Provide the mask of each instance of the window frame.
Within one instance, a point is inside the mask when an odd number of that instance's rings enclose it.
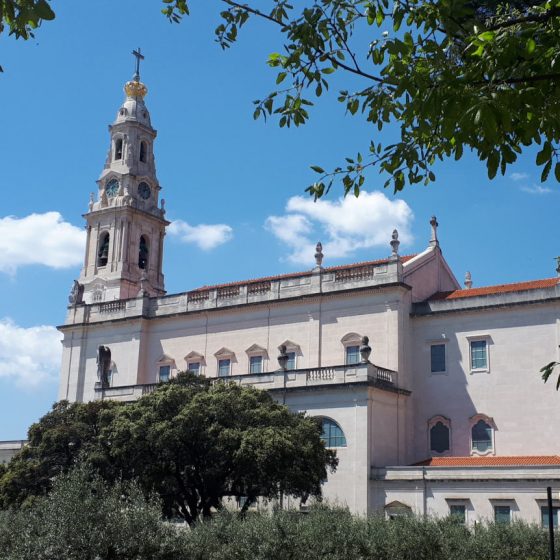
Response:
[[[540,519],[541,527],[548,530],[548,503],[545,501],[539,499],[539,503]],[[560,505],[557,500],[553,500],[552,511],[553,509],[553,527],[556,532],[560,527]]]
[[[471,374],[480,373],[490,373],[490,346],[492,341],[490,335],[477,335],[475,336],[467,336],[468,346],[468,355],[469,371]],[[481,342],[485,342],[486,358],[486,363],[485,367],[473,367],[473,343],[478,343]]]
[[[187,362],[187,371],[189,371],[198,376],[201,375],[202,363],[200,360],[195,360]],[[191,368],[192,364],[193,366],[195,363],[198,367],[194,369]]]
[[[213,354],[216,359],[216,373],[215,377],[219,378],[222,377],[229,377],[233,375],[233,364],[236,363],[236,358],[235,353],[226,347],[222,347],[222,348]],[[225,360],[229,360],[229,373],[226,375],[220,375],[220,362]]]
[[[511,524],[513,520],[513,509],[510,503],[493,503],[494,523],[499,524]],[[507,516],[507,520],[498,520],[498,516],[499,514],[497,510],[507,508],[508,511]]]
[[[348,441],[344,431],[339,423],[332,418],[327,416],[320,416],[321,422],[321,430],[322,430],[320,438],[328,449],[333,449],[348,448]],[[342,435],[336,435],[334,436],[330,434],[330,428],[334,427],[338,429]],[[330,445],[334,439],[343,439],[343,444],[339,445]],[[329,433],[328,437],[324,437],[324,427],[327,422],[329,425]]]
[[[287,355],[293,354],[293,368],[288,367],[290,361],[289,359],[286,365],[286,371],[293,371],[298,369],[298,364],[299,360],[298,358],[302,356],[301,350],[300,346],[289,340],[287,340],[277,347],[280,352],[283,345],[285,346]]]
[[[158,375],[157,373],[158,383],[170,382],[171,378],[171,373],[172,369],[171,364],[167,363],[163,364],[158,364]],[[162,380],[161,376],[161,372],[163,368],[168,368],[168,378],[164,380]]]
[[[167,381],[169,381],[174,377],[174,373],[177,368],[174,359],[164,353],[156,363],[157,370],[156,381],[158,383],[166,381],[161,381],[160,376],[161,368],[169,366],[169,377]]]
[[[443,415],[438,415],[429,419],[428,424],[427,441],[428,451],[430,456],[447,456],[452,454],[452,437],[451,420]],[[443,426],[447,428],[448,432],[448,449],[441,452],[435,451],[432,447],[431,430],[439,423],[443,424]]]
[[[220,357],[219,359],[218,357],[217,373],[217,377],[221,378],[222,377],[230,377],[232,374],[232,361],[230,357]],[[227,374],[223,375],[221,373],[222,362],[228,362],[227,367]]]
[[[265,372],[265,361],[268,360],[268,353],[266,349],[258,344],[254,344],[245,350],[245,352],[247,355],[247,373],[250,375],[258,375]],[[261,366],[259,372],[251,372],[252,360],[257,357],[260,357],[261,361]]]
[[[448,517],[450,517],[455,514],[452,513],[452,508],[462,507],[464,511],[463,521],[462,519],[461,524],[467,526],[470,520],[470,516],[471,504],[469,498],[462,498],[458,497],[456,498],[447,498],[446,501],[449,511]]]
[[[496,427],[492,418],[483,414],[478,414],[470,418],[469,431],[469,439],[471,455],[482,456],[491,455],[495,455],[495,435]],[[490,429],[490,445],[488,449],[482,451],[473,447],[473,429],[481,420],[488,425]]]
[[[361,364],[361,359],[360,348],[362,344],[362,337],[359,333],[353,332],[349,332],[342,337],[341,342],[343,349],[342,363],[346,366],[355,366]],[[358,347],[357,357],[357,361],[352,363],[348,362],[348,347]]]
[[[263,373],[264,369],[263,367],[264,365],[264,358],[262,354],[254,354],[249,356],[249,374],[253,375],[257,375]],[[261,361],[257,362],[259,363],[259,371],[252,371],[253,361],[253,360],[258,358]]]

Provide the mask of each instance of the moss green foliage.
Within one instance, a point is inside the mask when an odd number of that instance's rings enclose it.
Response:
[[[80,403],[60,402],[29,431],[29,445],[11,461],[0,477],[0,508],[27,504],[50,491],[54,477],[69,471],[80,462],[90,465],[108,481],[136,480],[146,493],[156,492],[160,496],[165,516],[180,516],[192,525],[199,516],[208,517],[212,511],[221,510],[224,497],[245,497],[245,509],[259,497],[278,498],[282,493],[306,500],[310,496],[320,499],[322,482],[337,465],[336,453],[325,448],[320,438],[321,429],[316,419],[293,413],[286,407],[275,402],[267,392],[231,383],[212,384],[191,374],[181,374],[175,381],[161,385],[157,390],[133,403],[102,402]]]
[[[162,520],[159,505],[154,497],[147,498],[136,483],[118,483],[109,485],[87,468],[80,468],[58,478],[51,493],[28,507],[0,512],[0,560],[325,560],[547,560],[547,533],[538,527],[519,523],[508,525],[480,525],[474,530],[469,530],[452,519],[424,520],[410,516],[390,521],[378,516],[367,518],[353,516],[339,508],[315,507],[306,515],[291,510],[272,513],[249,512],[244,517],[225,511],[215,515],[211,520],[201,521],[192,527],[171,524]]]

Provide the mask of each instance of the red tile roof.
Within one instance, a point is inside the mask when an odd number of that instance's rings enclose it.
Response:
[[[458,457],[436,457],[414,464],[414,466],[453,467],[465,467],[520,466],[535,466],[560,465],[560,456],[556,455],[550,456],[480,456]]]
[[[532,290],[554,287],[560,280],[556,277],[552,278],[515,283],[476,288],[458,290],[447,292],[439,292],[428,298],[431,300],[448,300],[489,295],[512,292]]]
[[[272,276],[263,277],[247,280],[220,284],[207,286],[206,285],[189,291],[205,291],[213,289],[234,286],[263,282],[280,280],[298,277],[304,277],[312,275],[312,270],[290,273]],[[379,259],[381,260],[376,260],[361,262],[345,265],[341,265],[324,268],[324,272],[332,272],[342,270],[347,270],[367,266],[385,264],[389,262],[389,259]],[[416,254],[399,257],[404,264],[416,256]]]

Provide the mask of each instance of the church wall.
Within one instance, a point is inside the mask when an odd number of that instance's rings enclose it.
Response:
[[[339,464],[336,471],[328,474],[327,482],[323,486],[323,496],[328,503],[350,507],[353,512],[366,514],[368,505],[369,474],[368,425],[368,388],[349,387],[337,390],[319,390],[288,393],[286,403],[292,411],[305,412],[310,416],[327,417],[336,421],[342,429],[346,438],[347,446],[336,448]]]
[[[495,426],[494,436],[495,452],[499,455],[548,455],[560,453],[560,443],[555,426],[560,422],[560,409],[558,405],[558,394],[541,381],[539,369],[550,361],[558,359],[560,304],[550,303],[546,305],[529,305],[418,317],[413,318],[414,339],[412,349],[414,380],[413,391],[415,407],[415,461],[421,460],[429,456],[427,422],[432,416],[441,415],[451,419],[451,455],[470,455],[470,418],[476,414],[484,414],[493,419]],[[489,371],[470,372],[470,337],[487,339]],[[430,342],[445,343],[447,370],[444,374],[430,374]]]
[[[173,359],[173,370],[178,371],[186,369],[188,361],[184,358],[193,351],[205,357],[201,372],[208,377],[217,377],[218,358],[215,354],[221,350],[233,352],[231,375],[245,374],[249,372],[249,356],[246,351],[255,344],[266,350],[263,371],[273,371],[278,369],[278,347],[285,342],[296,345],[296,369],[343,364],[345,359],[345,348],[341,340],[346,334],[353,333],[369,336],[373,351],[371,361],[383,367],[394,369],[399,366],[399,321],[402,314],[399,305],[401,293],[396,291],[384,291],[379,294],[358,294],[350,296],[316,298],[266,306],[196,313],[169,318],[161,317],[148,322],[147,346],[144,355],[146,371],[142,377],[145,383],[155,382],[160,361],[164,357]]]

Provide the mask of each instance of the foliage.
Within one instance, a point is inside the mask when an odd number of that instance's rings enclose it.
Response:
[[[50,495],[38,501],[30,508],[0,512],[0,557],[4,560],[92,560],[96,559],[127,560],[131,559],[162,560],[180,557],[180,541],[174,528],[161,522],[160,505],[153,499],[147,499],[136,485],[119,483],[110,487],[98,476],[83,468],[78,468],[58,478]]]
[[[540,369],[541,376],[545,383],[546,383],[554,371],[556,366],[560,365],[560,362],[552,361]],[[556,384],[556,390],[558,391],[560,388],[560,371],[558,377]]]
[[[67,401],[60,401],[54,405],[52,410],[39,421],[31,426],[28,432],[28,444],[13,458],[4,472],[0,471],[0,507],[11,505],[18,505],[31,501],[37,496],[45,495],[51,488],[54,477],[69,470],[76,465],[81,454],[94,454],[97,448],[97,439],[100,428],[100,413],[116,404],[104,401],[71,404]]]
[[[182,374],[173,382],[163,384],[154,392],[130,404],[102,401],[87,403],[59,403],[29,430],[29,443],[9,464],[4,473],[0,473],[0,508],[15,505],[31,505],[36,498],[49,492],[56,476],[69,471],[82,460],[94,468],[108,481],[137,479],[146,493],[154,491],[160,495],[166,516],[180,515],[191,524],[200,516],[209,516],[213,510],[221,509],[223,497],[246,497],[242,513],[259,497],[270,498],[289,495],[305,500],[308,496],[321,497],[321,482],[327,478],[327,469],[335,469],[337,462],[334,452],[325,448],[320,438],[321,428],[315,419],[292,413],[284,406],[276,403],[268,393],[230,383],[212,384],[192,374]]]
[[[53,20],[55,15],[47,0],[0,0],[0,34],[7,27],[9,30],[9,35],[13,35],[17,39],[21,38],[25,40],[34,37],[33,30],[37,28],[43,20]]]
[[[138,559],[171,560],[187,558],[191,560],[339,560],[479,560],[545,560],[547,556],[547,533],[537,526],[518,523],[507,525],[482,523],[472,530],[451,519],[434,519],[409,516],[388,520],[381,516],[361,517],[351,515],[345,508],[313,507],[307,515],[295,511],[249,512],[244,518],[224,511],[188,530],[180,530],[161,520],[159,506],[153,498],[146,499],[137,484],[118,483],[111,488],[88,469],[79,468],[58,479],[51,494],[39,500],[29,508],[0,512],[0,559],[5,560],[21,560],[31,558],[39,560],[91,560]]]
[[[268,65],[278,70],[276,83],[281,87],[255,103],[255,118],[277,116],[280,127],[306,124],[313,101],[326,93],[334,73],[345,72],[350,88],[340,91],[338,98],[350,115],[361,115],[372,128],[372,140],[366,151],[347,158],[345,164],[330,171],[312,165],[320,178],[306,190],[317,198],[327,192],[335,179],[341,179],[345,193],[358,194],[365,181],[364,171],[374,165],[389,176],[385,184],[399,191],[406,185],[435,181],[434,165],[439,161],[449,158],[460,159],[466,151],[473,151],[485,163],[490,180],[507,169],[528,146],[540,145],[535,164],[542,167],[541,180],[546,181],[553,166],[556,179],[560,181],[559,141],[560,135],[560,0],[530,2],[522,0],[329,0],[291,4],[289,0],[271,0],[266,4],[221,0],[228,8],[221,13],[222,22],[216,29],[217,40],[224,49],[230,47],[249,18],[258,18],[277,28],[284,38],[283,51],[269,55]],[[186,0],[166,0],[174,9],[174,22],[188,12]],[[380,141],[380,133],[389,126],[388,140],[397,129],[397,140]]]
[[[221,509],[224,496],[246,498],[242,513],[259,497],[278,498],[282,493],[306,500],[308,496],[321,497],[321,481],[326,480],[328,468],[333,469],[338,465],[334,452],[326,449],[320,439],[320,427],[315,419],[292,413],[284,406],[276,403],[267,392],[230,383],[205,384],[194,383],[188,379],[164,385],[157,391],[127,406],[113,409],[106,414],[111,417],[101,435],[112,461],[113,477],[136,477],[145,489],[154,490],[161,496],[167,516],[179,515],[192,524],[201,516],[208,517],[212,511]]]

